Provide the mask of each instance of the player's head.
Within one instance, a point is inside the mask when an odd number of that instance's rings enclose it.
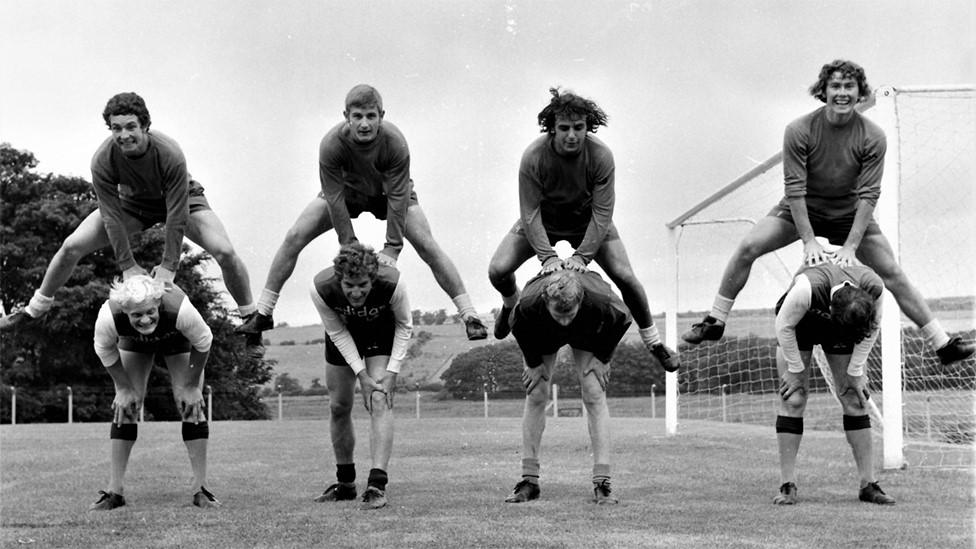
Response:
[[[135,116],[142,128],[148,130],[151,123],[151,117],[144,101],[139,95],[133,92],[123,92],[116,95],[109,99],[102,114],[105,124],[111,128],[110,117],[121,115],[131,115]]]
[[[567,326],[574,320],[579,311],[583,296],[583,290],[578,274],[574,271],[564,270],[553,273],[546,282],[541,296],[551,317],[560,325]]]
[[[871,95],[871,89],[867,81],[864,69],[853,61],[838,59],[824,65],[821,69],[817,81],[808,89],[811,95],[822,102],[828,103],[828,95],[830,84],[839,80],[852,80],[857,86],[857,102],[866,100]]]
[[[103,119],[112,133],[114,141],[126,156],[141,156],[149,147],[149,136],[148,132],[151,121],[148,110],[142,98],[137,94],[130,92],[116,94],[108,102],[103,112]]]
[[[553,145],[556,152],[562,155],[576,155],[582,150],[588,132],[595,133],[599,126],[605,126],[608,118],[602,109],[591,100],[582,98],[571,92],[560,92],[559,88],[549,88],[552,96],[549,104],[538,114],[537,119],[542,131],[553,136]]]
[[[358,242],[353,242],[342,247],[333,262],[335,275],[339,280],[341,289],[350,304],[357,307],[363,305],[377,276],[379,265],[377,255],[372,248]]]
[[[109,293],[109,300],[120,308],[126,315],[131,325],[140,333],[145,335],[152,334],[158,326],[159,318],[159,308],[165,289],[164,284],[147,275],[137,275],[123,281],[117,280],[111,285]]]
[[[877,328],[875,299],[866,291],[853,285],[845,285],[835,291],[831,297],[830,310],[832,322],[838,330],[839,335],[851,343],[856,344],[872,334]]]
[[[347,94],[343,115],[350,127],[352,138],[360,143],[369,143],[376,139],[384,114],[382,99],[378,91],[370,85],[360,84],[353,87]]]

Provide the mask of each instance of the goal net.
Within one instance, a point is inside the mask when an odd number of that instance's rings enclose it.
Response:
[[[972,341],[976,332],[976,261],[976,218],[973,214],[976,183],[976,117],[973,87],[933,88],[888,87],[877,90],[878,100],[865,104],[865,115],[882,125],[888,138],[885,177],[876,216],[910,280],[918,288],[949,335]],[[971,359],[946,367],[941,366],[933,350],[926,347],[917,327],[902,315],[890,297],[885,305],[886,325],[868,361],[869,388],[886,421],[873,420],[875,432],[885,438],[885,466],[972,467],[976,432],[976,360]],[[773,425],[779,409],[773,306],[802,262],[802,245],[796,243],[756,261],[745,289],[738,295],[722,340],[693,347],[678,341],[682,367],[677,376],[677,422],[694,419]],[[670,341],[708,313],[725,266],[739,240],[783,197],[782,155],[778,152],[668,224],[672,230],[673,298],[678,333],[668,335]],[[804,424],[807,429],[841,430],[841,411],[824,376],[825,364],[818,351],[820,371],[813,371]],[[882,349],[886,338],[894,352],[882,367]],[[893,393],[884,399],[883,384]]]

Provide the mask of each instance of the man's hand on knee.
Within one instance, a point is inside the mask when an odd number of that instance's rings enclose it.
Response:
[[[593,374],[599,383],[601,388],[604,392],[606,391],[610,376],[610,365],[594,358],[592,358],[583,373],[583,376]]]
[[[547,382],[549,378],[546,371],[545,367],[540,365],[540,366],[533,368],[526,366],[523,367],[522,379],[523,385],[526,389],[526,394],[531,394],[534,389],[538,386],[540,382],[546,381]]]

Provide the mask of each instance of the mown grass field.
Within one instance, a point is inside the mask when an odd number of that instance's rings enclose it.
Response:
[[[397,432],[388,490],[391,505],[380,511],[359,511],[355,503],[317,504],[311,501],[335,476],[325,420],[218,422],[212,425],[209,486],[224,502],[222,509],[202,510],[192,507],[189,469],[177,422],[143,423],[127,476],[127,506],[107,513],[85,510],[108,479],[108,426],[103,424],[47,424],[0,426],[0,542],[5,547],[398,547],[548,547],[786,547],[973,547],[973,470],[901,470],[880,472],[882,486],[899,500],[896,506],[880,507],[856,501],[856,478],[849,449],[841,432],[808,432],[800,450],[799,505],[779,508],[770,503],[779,481],[775,438],[771,428],[686,421],[679,436],[665,437],[662,419],[613,418],[615,492],[622,501],[617,507],[596,507],[589,502],[591,463],[583,418],[551,418],[543,440],[542,500],[518,505],[501,503],[519,476],[520,426],[519,418],[412,418],[408,406],[398,407]],[[359,440],[356,457],[361,480],[368,469],[368,426],[362,408],[354,412]]]

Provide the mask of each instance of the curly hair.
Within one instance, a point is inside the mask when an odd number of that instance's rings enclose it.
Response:
[[[376,252],[370,247],[357,241],[343,246],[333,261],[335,273],[339,280],[348,277],[354,278],[366,275],[371,280],[376,280],[379,265]]]
[[[542,293],[542,297],[545,303],[552,306],[556,311],[563,312],[569,312],[582,302],[583,298],[583,289],[578,275],[575,271],[563,270],[552,274],[546,283]]]
[[[827,82],[835,72],[840,72],[844,78],[852,78],[857,82],[859,90],[859,101],[869,96],[872,91],[867,81],[864,69],[859,65],[852,61],[839,59],[824,65],[821,69],[817,80],[809,89],[809,93],[814,97],[822,102],[826,102],[826,88]]]
[[[122,115],[135,115],[143,129],[148,129],[151,123],[151,117],[144,101],[139,95],[133,92],[124,92],[115,95],[108,101],[102,115],[107,126],[110,126],[109,119],[111,116]]]
[[[865,290],[851,285],[847,285],[835,291],[831,298],[830,309],[832,322],[837,329],[842,338],[851,343],[858,343],[872,334],[877,328],[875,299]]]
[[[358,84],[351,89],[348,93],[345,100],[345,109],[348,113],[349,108],[356,108],[367,109],[374,106],[381,114],[383,111],[383,101],[379,92],[372,86],[365,84]]]
[[[165,291],[164,283],[156,280],[147,275],[137,275],[125,280],[116,279],[112,284],[109,293],[109,300],[124,310],[131,310],[152,304],[158,304]]]
[[[538,123],[541,128],[541,133],[555,133],[555,122],[557,117],[576,117],[585,119],[588,132],[596,133],[599,126],[607,126],[608,116],[593,100],[582,98],[570,91],[560,93],[559,87],[553,87],[548,90],[552,95],[550,102],[537,116]]]

